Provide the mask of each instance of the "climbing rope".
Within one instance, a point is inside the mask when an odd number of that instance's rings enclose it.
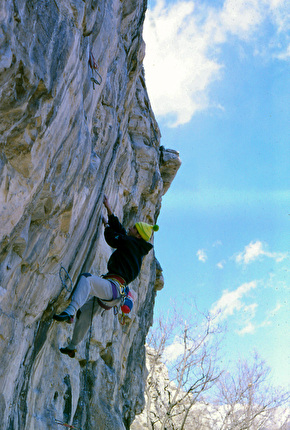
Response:
[[[73,288],[73,283],[71,278],[67,270],[61,265],[59,272],[59,276],[61,281],[62,287],[66,289],[69,293],[71,293]],[[67,282],[69,281],[70,286],[67,285]]]
[[[93,83],[93,89],[95,89],[95,84],[100,85],[101,85],[102,81],[102,77],[98,71],[97,69],[98,67],[94,57],[92,53],[93,52],[90,52],[89,59],[89,64],[92,70],[92,74],[91,80]],[[97,80],[93,75],[95,72],[97,76]]]
[[[94,295],[93,299],[93,303],[91,315],[91,319],[89,333],[87,344],[86,353],[86,366],[84,382],[84,390],[85,394],[89,394],[87,392],[87,382],[88,370],[89,356],[90,346],[92,335],[92,325],[94,313],[96,298]]]

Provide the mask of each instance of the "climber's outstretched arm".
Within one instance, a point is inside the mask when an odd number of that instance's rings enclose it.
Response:
[[[107,197],[108,196],[104,195],[103,203],[105,207],[107,210],[108,217],[109,216],[113,214],[111,213],[113,213]]]

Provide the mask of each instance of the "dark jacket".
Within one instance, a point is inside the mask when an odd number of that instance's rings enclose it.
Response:
[[[143,257],[154,247],[149,243],[142,239],[127,235],[126,230],[119,221],[117,217],[112,214],[108,219],[109,227],[105,227],[105,240],[111,247],[116,249],[111,256],[108,262],[107,269],[108,267],[108,273],[121,276],[126,282],[128,284],[134,280],[138,275],[140,271]]]

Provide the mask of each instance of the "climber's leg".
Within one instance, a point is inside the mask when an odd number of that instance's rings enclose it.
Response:
[[[113,297],[111,282],[98,276],[93,275],[89,276],[81,275],[80,279],[74,292],[72,296],[71,302],[65,312],[71,315],[74,315],[76,311],[82,307],[87,301],[90,294],[104,300],[111,300]]]
[[[69,306],[62,313],[58,315],[54,315],[54,319],[58,321],[64,321],[69,323],[73,322],[73,318],[77,310],[83,306],[86,302],[90,294],[104,300],[111,300],[113,297],[111,282],[98,276],[85,274],[81,275],[78,283],[73,293],[71,301]]]
[[[73,335],[71,341],[66,348],[62,348],[60,351],[69,355],[68,353],[61,350],[68,350],[69,352],[74,351],[77,345],[81,342],[89,328],[91,324],[92,319],[95,314],[102,312],[102,308],[99,305],[96,299],[93,297],[81,307],[77,314],[76,322],[74,328]]]
[[[90,284],[88,280],[91,275],[81,275],[78,282],[74,292],[73,293],[70,305],[59,315],[54,315],[53,318],[58,321],[68,322],[69,323],[73,323],[74,315],[79,308],[84,304],[88,297],[90,293]]]

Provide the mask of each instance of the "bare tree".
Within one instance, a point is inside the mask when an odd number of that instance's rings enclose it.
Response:
[[[195,311],[188,314],[186,319],[173,309],[166,318],[163,316],[159,318],[158,322],[151,331],[148,338],[148,354],[149,372],[146,391],[147,409],[147,423],[148,429],[172,430],[177,429],[184,430],[191,409],[206,391],[217,381],[221,374],[217,367],[217,355],[219,344],[219,328],[208,315],[203,315]],[[167,375],[163,375],[160,382],[160,368],[165,364],[168,371]]]
[[[237,364],[237,369],[230,373],[225,371],[216,383],[214,389],[214,398],[210,401],[211,406],[215,405],[215,409],[216,413],[209,413],[208,420],[215,429],[224,430],[243,430],[286,429],[287,424],[289,417],[287,413],[287,401],[289,398],[289,392],[281,389],[274,388],[270,383],[269,377],[270,373],[270,368],[266,366],[265,362],[255,353],[251,362],[244,360],[240,360]],[[281,409],[285,406],[285,410]]]
[[[255,353],[251,360],[240,360],[232,370],[222,372],[218,367],[218,356],[221,337],[224,330],[216,325],[214,320],[211,316],[192,311],[185,319],[181,312],[174,311],[175,306],[167,316],[161,316],[149,334],[147,344],[147,358],[148,376],[145,394],[146,398],[146,417],[148,430],[290,430],[288,403],[290,393],[281,389],[275,389],[270,380],[270,369],[260,357]]]

